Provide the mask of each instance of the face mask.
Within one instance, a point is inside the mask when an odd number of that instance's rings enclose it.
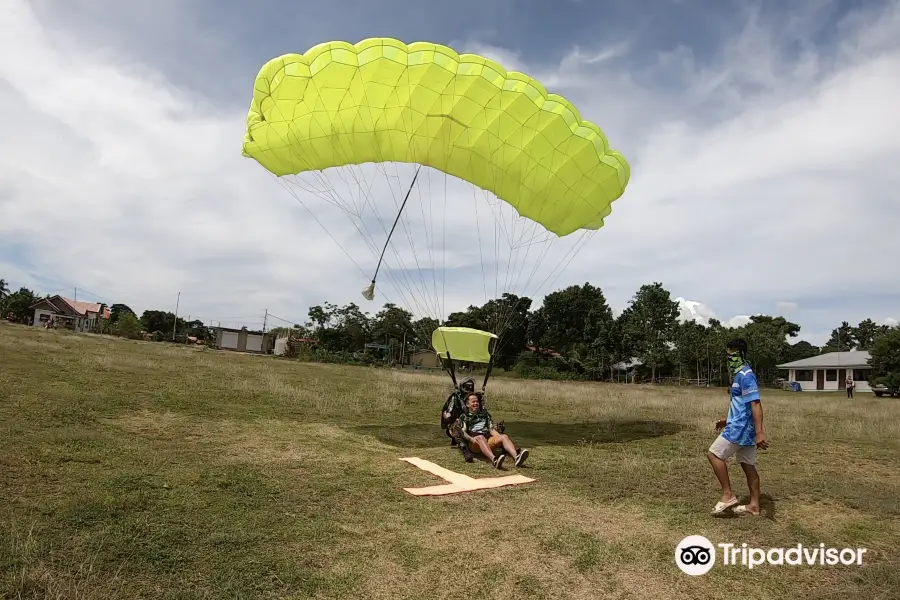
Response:
[[[727,358],[727,362],[730,369],[735,373],[743,366],[745,362],[739,354],[729,354]]]

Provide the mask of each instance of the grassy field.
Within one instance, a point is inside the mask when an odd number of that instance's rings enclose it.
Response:
[[[272,358],[26,328],[0,323],[0,598],[480,598],[762,599],[766,598],[855,599],[898,598],[900,563],[895,546],[900,538],[900,402],[860,394],[851,403],[839,395],[764,393],[765,416],[772,447],[759,456],[765,517],[717,519],[708,516],[720,493],[704,454],[714,435],[710,424],[727,410],[727,391],[497,380],[490,387],[491,412],[532,455],[524,468],[504,467],[537,479],[523,486],[442,497],[413,497],[401,488],[443,483],[398,458],[415,455],[472,476],[497,475],[485,462],[466,463],[448,445],[436,422],[439,407],[449,390],[447,377],[372,369],[296,363]],[[714,541],[768,547],[808,546],[868,547],[864,566],[716,567],[704,577],[688,577],[674,563],[674,546],[693,533]],[[737,493],[747,496],[740,468],[730,467]]]

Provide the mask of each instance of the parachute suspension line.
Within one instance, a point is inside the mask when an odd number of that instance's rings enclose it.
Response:
[[[395,219],[392,228],[389,232],[376,267],[375,272],[371,281],[370,286],[363,291],[363,296],[369,300],[374,300],[374,289],[376,280],[384,255],[389,243],[394,230],[412,191],[414,185],[422,166],[418,166],[415,173],[412,181]]]

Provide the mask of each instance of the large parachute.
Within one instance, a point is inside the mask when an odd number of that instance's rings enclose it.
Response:
[[[379,295],[397,300],[418,319],[431,319],[430,332],[448,316],[448,304],[460,308],[473,303],[471,295],[483,290],[485,302],[508,294],[535,295],[559,273],[610,213],[612,203],[623,194],[631,174],[625,157],[610,148],[601,128],[585,120],[567,99],[549,92],[531,76],[507,70],[491,59],[427,42],[407,44],[391,38],[373,38],[353,44],[341,41],[318,44],[303,54],[288,54],[266,62],[256,78],[242,151],[274,175],[372,281],[362,295],[373,300],[378,271],[383,265],[392,288],[390,297],[379,284]],[[488,328],[500,337],[516,317],[514,303],[498,303]],[[331,234],[337,223],[322,205],[311,205],[316,197],[350,220],[360,238]],[[543,277],[540,268],[560,241],[572,242]],[[359,264],[370,252],[374,269]],[[493,295],[488,292],[490,275],[494,278]]]

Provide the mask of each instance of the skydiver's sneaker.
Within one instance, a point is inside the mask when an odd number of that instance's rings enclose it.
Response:
[[[526,460],[528,458],[529,452],[527,449],[520,450],[515,458],[515,466],[521,466]]]
[[[500,455],[496,457],[493,461],[493,466],[498,469],[501,469],[503,463],[505,459],[505,454],[500,454]]]

